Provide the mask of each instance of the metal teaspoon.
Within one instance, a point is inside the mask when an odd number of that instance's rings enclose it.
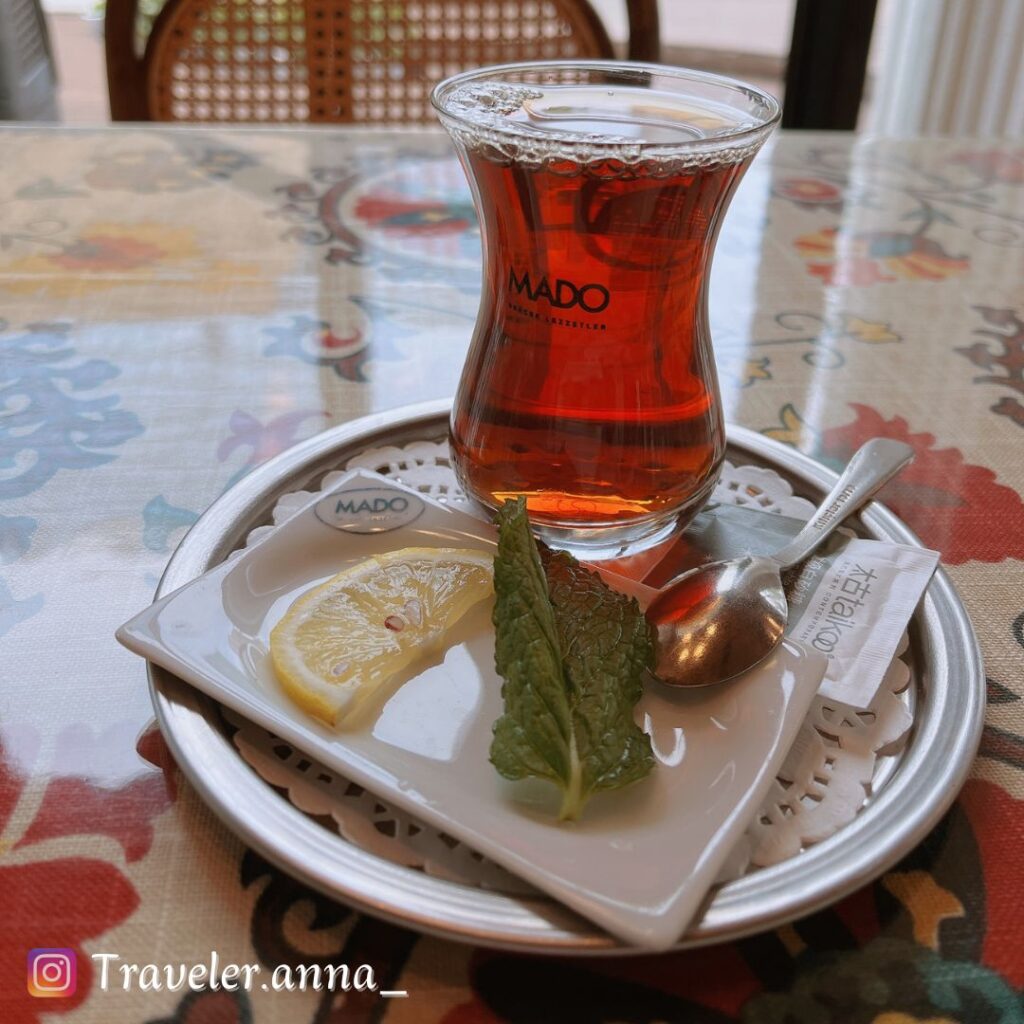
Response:
[[[847,518],[912,459],[913,448],[896,440],[877,438],[867,442],[856,451],[837,482],[799,534],[772,556],[749,555],[692,568],[662,589],[645,611],[655,633],[655,675],[665,684],[684,687],[703,686],[726,681],[757,665],[780,644],[788,619],[788,607],[780,572],[802,562]]]

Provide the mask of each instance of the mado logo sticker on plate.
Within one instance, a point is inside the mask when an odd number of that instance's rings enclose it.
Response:
[[[315,506],[315,516],[327,525],[346,532],[360,534],[371,534],[391,531],[412,523],[424,512],[425,503],[413,493],[384,486],[365,486],[364,480],[358,480],[359,486],[337,490],[321,499]]]

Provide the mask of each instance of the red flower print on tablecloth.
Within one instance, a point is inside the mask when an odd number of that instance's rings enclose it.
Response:
[[[101,270],[112,271],[137,268],[157,262],[163,256],[163,249],[157,245],[125,236],[114,236],[103,234],[95,234],[80,238],[65,247],[63,251],[50,257],[51,262],[64,269],[71,270]]]
[[[153,729],[141,736],[136,749],[144,760],[160,771],[146,773],[117,788],[109,789],[80,777],[56,776],[47,787],[41,803],[30,825],[18,841],[15,848],[30,846],[48,839],[70,834],[97,834],[109,836],[120,844],[129,863],[139,860],[149,851],[153,837],[152,819],[172,804],[176,794],[173,761],[159,730]]]
[[[433,167],[420,179],[411,171],[401,174],[389,182],[369,186],[371,190],[359,196],[352,209],[352,223],[357,233],[375,246],[380,246],[394,254],[398,246],[405,257],[415,256],[430,261],[479,263],[479,233],[475,212],[460,175],[452,181],[450,169]]]
[[[1020,851],[1024,838],[1024,801],[1016,799],[999,786],[985,780],[971,779],[960,795],[960,803],[969,820],[979,849],[985,893],[985,935],[982,950],[982,962],[1000,973],[1019,990],[1024,985],[1024,888],[1021,884]]]
[[[900,280],[940,281],[948,277],[965,273],[969,268],[969,257],[949,255],[938,243],[919,234],[887,232],[840,233],[837,228],[827,228],[796,239],[795,246],[805,260],[809,274],[821,278],[826,284],[863,286]]]
[[[905,441],[915,449],[915,459],[882,491],[880,499],[904,519],[926,545],[938,550],[946,564],[959,564],[969,561],[1000,562],[1007,558],[1024,559],[1024,501],[1014,489],[998,482],[992,469],[967,463],[958,448],[937,448],[935,435],[923,432],[914,433],[903,416],[887,419],[870,406],[852,403],[855,419],[844,426],[828,429],[814,439],[815,454],[837,470],[844,466],[858,446],[872,437],[883,436]],[[797,445],[811,432],[792,405],[784,406],[780,413],[781,426],[764,430],[766,436]]]
[[[1024,501],[1014,489],[997,482],[995,473],[986,467],[967,463],[958,448],[936,448],[936,438],[928,432],[913,433],[904,417],[885,418],[870,406],[851,404],[857,418],[845,426],[826,430],[821,437],[822,453],[835,465],[845,465],[859,444],[878,435],[902,440],[915,448],[915,459],[885,489],[880,497],[918,533],[924,543],[940,551],[945,563],[958,564],[968,561],[999,562],[1007,558],[1024,559]]]
[[[87,273],[99,273],[137,270],[150,267],[166,259],[178,260],[196,256],[198,252],[191,229],[155,223],[122,224],[116,223],[104,223],[87,226],[77,236],[54,252],[43,252],[37,259],[63,270]]]
[[[417,199],[395,193],[379,192],[363,196],[356,203],[355,212],[359,217],[379,230],[401,234],[459,234],[472,228],[476,222],[472,207],[467,201],[464,206],[430,199]]]
[[[83,780],[59,776],[45,782],[48,768],[40,763],[40,744],[35,734],[8,729],[0,753],[0,928],[0,1020],[14,1024],[37,1024],[41,1014],[62,1014],[82,1004],[90,994],[93,976],[91,961],[81,948],[82,941],[94,939],[126,920],[138,906],[138,896],[118,864],[93,855],[77,856],[50,842],[72,836],[110,835],[123,845],[126,860],[135,860],[147,853],[152,840],[152,819],[173,800],[169,755],[157,733],[149,732],[137,746],[151,764],[160,766],[160,772],[145,772],[125,785],[104,789]],[[26,957],[32,948],[71,949],[77,953],[77,988],[70,997],[39,1000],[27,994]],[[36,796],[36,787],[44,787],[41,796]],[[28,814],[27,825],[18,819]]]
[[[776,197],[788,200],[805,209],[815,209],[821,207],[835,208],[842,205],[843,200],[840,188],[831,183],[819,178],[792,177],[783,179],[773,186],[773,193]]]
[[[950,162],[966,166],[983,178],[1013,185],[1024,184],[1024,150],[992,149],[961,151],[950,157]]]
[[[93,977],[92,964],[81,943],[99,936],[123,922],[137,909],[139,899],[133,887],[116,866],[103,860],[81,857],[64,857],[22,864],[0,863],[0,903],[4,907],[0,920],[0,1020],[14,1024],[39,1024],[42,1014],[63,1014],[81,1005],[90,995]],[[66,998],[37,999],[27,993],[26,964],[28,951],[39,948],[72,949],[77,955],[77,985],[74,994]]]
[[[67,299],[78,299],[92,292],[133,285],[186,288],[191,292],[221,293],[227,280],[233,288],[243,285],[265,288],[257,263],[224,261],[207,256],[203,246],[203,234],[194,227],[145,220],[145,222],[95,222],[73,230],[58,224],[59,230],[36,230],[18,235],[15,253],[27,247],[30,252],[0,265],[3,292],[31,294],[58,301],[57,308],[65,308]]]
[[[480,236],[473,205],[459,164],[453,157],[423,159],[411,157],[392,167],[381,168],[375,160],[368,164],[355,160],[312,169],[307,179],[294,181],[275,190],[283,199],[279,214],[292,224],[283,237],[303,244],[322,247],[328,264],[372,265],[381,273],[394,280],[437,281],[475,294],[479,287]]]

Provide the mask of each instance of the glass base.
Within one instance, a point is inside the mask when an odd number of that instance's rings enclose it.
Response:
[[[535,535],[550,547],[567,551],[581,561],[595,562],[627,558],[653,547],[682,532],[707,501],[713,490],[718,478],[717,471],[700,491],[693,495],[687,503],[672,510],[619,525],[595,526],[574,526],[532,522]]]

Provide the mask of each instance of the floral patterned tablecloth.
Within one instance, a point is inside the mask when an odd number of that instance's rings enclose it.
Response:
[[[692,1022],[911,1024],[1024,1021],[1024,671],[1024,150],[1000,143],[793,134],[780,136],[753,165],[732,206],[718,248],[711,294],[713,332],[728,417],[839,467],[862,439],[881,434],[912,443],[917,458],[884,498],[942,557],[975,621],[989,676],[989,710],[980,756],[954,809],[916,852],[872,885],[813,917],[745,941],[685,954],[599,961],[538,959],[470,949],[362,917],[305,889],[242,847],[182,781],[153,722],[143,664],[115,644],[112,630],[149,601],[169,555],[202,510],[253,467],[306,436],[362,414],[453,393],[478,301],[480,243],[466,184],[440,132],[0,129],[0,1021],[213,1022]],[[138,964],[206,963],[214,950],[224,963],[371,963],[380,987],[407,989],[407,999],[264,991],[129,991],[99,984],[98,951]],[[26,991],[26,956],[33,947],[77,953],[76,991],[62,998],[35,998]]]

